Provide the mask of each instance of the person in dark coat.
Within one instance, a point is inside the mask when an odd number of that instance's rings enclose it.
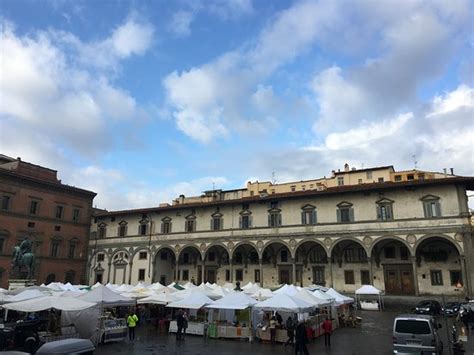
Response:
[[[177,318],[176,319],[177,323],[177,327],[176,340],[181,340],[182,338],[182,333],[185,321],[185,319],[183,315],[183,311],[180,309],[178,312]]]
[[[295,355],[297,355],[301,353],[305,355],[309,355],[309,353],[306,344],[308,341],[307,336],[306,327],[304,324],[304,322],[300,322],[296,329],[295,344]]]
[[[294,345],[295,329],[295,325],[293,319],[290,317],[289,316],[286,322],[286,325],[288,340],[286,341],[285,346],[290,345]]]

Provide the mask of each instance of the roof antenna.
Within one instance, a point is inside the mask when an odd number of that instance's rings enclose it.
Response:
[[[276,181],[275,174],[275,172],[272,172],[272,180],[271,181],[272,185],[275,185]]]
[[[212,190],[215,191],[215,182],[213,182],[212,185]]]
[[[417,168],[418,161],[416,159],[416,154],[414,154],[412,155],[414,166],[415,171]]]

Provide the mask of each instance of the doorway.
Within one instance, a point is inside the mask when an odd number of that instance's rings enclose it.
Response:
[[[387,294],[400,295],[413,295],[415,292],[413,274],[413,270],[412,265],[404,264],[399,265],[384,265],[385,290]]]
[[[206,280],[207,282],[212,283],[210,284],[216,283],[216,270],[212,268],[213,269],[207,269]]]
[[[286,268],[280,268],[279,273],[279,284],[291,284],[291,274],[290,269]]]

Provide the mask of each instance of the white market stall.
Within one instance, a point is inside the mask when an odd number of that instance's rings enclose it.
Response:
[[[377,310],[381,311],[383,308],[383,304],[382,291],[378,289],[371,285],[364,285],[355,291],[356,305],[359,303],[362,310]],[[361,298],[368,298],[363,296],[368,296],[369,300]],[[373,299],[375,295],[375,300]]]

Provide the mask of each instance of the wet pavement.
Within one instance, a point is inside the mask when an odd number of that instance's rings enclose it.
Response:
[[[134,343],[125,342],[100,345],[95,353],[99,355],[104,354],[176,354],[183,355],[187,354],[204,355],[227,354],[238,355],[263,354],[261,355],[294,354],[294,349],[280,344],[272,345],[255,341],[251,343],[247,341],[235,340],[206,339],[200,336],[187,335],[185,340],[177,342],[174,335],[160,334],[153,328],[143,328],[137,329],[137,337]],[[354,355],[379,355],[392,354],[392,335],[393,319],[402,312],[387,311],[379,312],[362,311],[357,314],[363,318],[361,325],[356,328],[343,328],[335,330],[332,336],[332,348],[324,348],[324,337],[319,337],[308,345],[309,354]],[[444,354],[450,354],[444,320],[440,319],[443,328],[440,331],[445,347]],[[474,354],[474,331],[472,329],[466,354]],[[452,320],[448,320],[448,331]]]

